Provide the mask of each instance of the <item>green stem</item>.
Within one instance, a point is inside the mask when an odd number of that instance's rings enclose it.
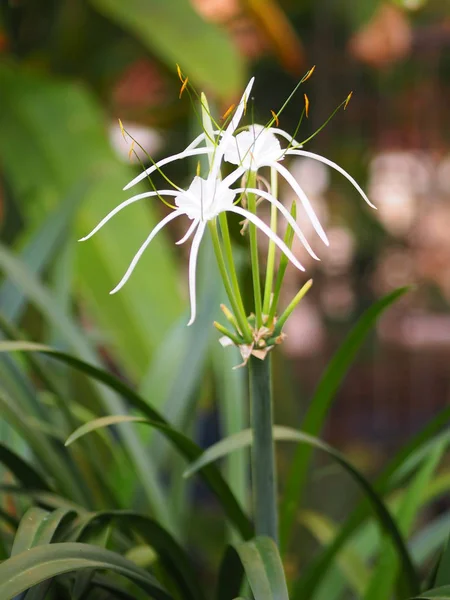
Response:
[[[275,251],[276,247],[274,242],[270,240],[268,249],[266,273],[263,307],[263,315],[269,315],[273,283],[275,259]],[[271,194],[276,197],[278,192],[278,174],[275,169],[271,168]],[[271,213],[270,228],[275,234],[277,230],[277,208],[272,203],[271,208]]]
[[[248,323],[245,314],[241,312],[235,297],[233,291],[228,274],[220,242],[216,220],[210,220],[208,223],[211,234],[214,249],[219,269],[224,285],[225,289],[243,336],[246,341],[251,341],[251,335]]]
[[[256,535],[266,535],[278,542],[277,482],[273,433],[272,394],[270,368],[270,354],[263,360],[251,356],[249,362],[251,426],[253,433],[252,456],[252,482],[255,529]]]
[[[271,304],[269,314],[267,321],[267,326],[271,325],[275,317],[284,276],[289,262],[284,253],[281,253],[280,260],[273,295],[271,300]],[[288,224],[284,239],[286,246],[291,250],[294,236],[294,232],[291,226]],[[291,208],[291,214],[295,220],[296,218],[296,204],[294,202]]]
[[[262,302],[260,282],[259,262],[257,236],[257,228],[253,223],[249,223],[249,233],[251,257],[253,286],[254,292],[256,326],[258,330],[262,326]],[[256,214],[256,198],[254,193],[247,193],[248,209],[251,213]],[[248,187],[256,187],[256,173],[249,170],[247,183]]]
[[[231,284],[237,304],[242,315],[246,318],[246,313],[241,294],[236,270],[233,258],[231,241],[226,213],[222,212],[219,216],[219,220],[225,252],[225,258],[230,276]],[[250,328],[247,325],[247,329],[243,333],[247,333],[251,336]]]

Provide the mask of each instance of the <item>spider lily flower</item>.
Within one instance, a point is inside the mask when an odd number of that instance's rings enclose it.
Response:
[[[280,163],[286,155],[296,155],[308,157],[321,162],[335,169],[347,178],[357,190],[370,207],[375,208],[359,185],[342,167],[322,156],[302,149],[288,133],[278,128],[267,128],[261,125],[253,124],[245,130],[232,137],[225,150],[224,160],[238,166],[234,173],[236,180],[248,171],[256,171],[263,167],[270,167],[276,170],[289,184],[300,200],[314,228],[325,244],[329,245],[326,234],[315,213],[306,194],[289,171]],[[283,137],[289,141],[288,147],[283,149],[276,135]]]
[[[145,170],[123,188],[127,190],[165,165],[174,161],[189,157],[207,154],[213,154],[214,158],[210,173],[211,178],[214,179],[218,177],[221,164],[225,151],[225,149],[232,140],[233,136],[246,109],[247,102],[255,79],[251,78],[234,113],[228,125],[224,131],[218,132],[220,140],[215,146],[198,147],[199,143],[206,139],[206,133],[201,134],[183,151],[165,158],[159,161]]]
[[[110,293],[113,294],[119,291],[128,280],[147,247],[157,234],[171,221],[183,215],[188,217],[192,221],[184,236],[176,244],[183,244],[193,235],[189,261],[189,289],[191,312],[189,325],[194,322],[196,314],[196,272],[199,247],[208,222],[223,212],[233,212],[249,220],[271,239],[286,256],[299,270],[305,270],[285,243],[257,216],[251,212],[235,204],[235,199],[239,191],[229,187],[230,178],[228,177],[221,181],[210,176],[206,179],[196,176],[187,190],[163,190],[141,193],[123,202],[106,215],[94,229],[79,241],[84,241],[90,238],[104,226],[110,219],[127,206],[144,198],[155,196],[174,196],[175,209],[160,221],[150,233],[135,255],[122,279]],[[289,214],[289,222],[301,233]]]

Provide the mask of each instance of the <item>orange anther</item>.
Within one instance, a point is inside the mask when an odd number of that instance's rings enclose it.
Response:
[[[222,118],[222,120],[226,120],[229,115],[231,114],[234,109],[236,105],[234,104],[232,104],[226,111],[223,115]]]
[[[270,111],[277,127],[279,126],[279,122],[278,115],[272,110]]]
[[[122,122],[120,118],[118,120],[121,133],[125,141],[127,141],[125,136],[125,132],[126,133]]]
[[[305,112],[307,119],[309,116],[309,99],[306,93],[304,94],[305,106]]]
[[[135,145],[134,139],[131,144],[130,149],[128,155],[130,162],[132,159],[132,155],[134,152],[134,143]]]
[[[183,84],[184,81],[180,67],[178,64],[176,64],[177,72],[180,79]]]
[[[315,65],[307,72],[302,81],[303,82],[307,81],[312,75],[316,67]]]
[[[350,92],[345,101],[344,107],[344,111],[346,109],[351,98],[353,94],[353,90],[352,92]]]
[[[179,97],[180,99],[182,95],[187,86],[188,82],[188,77],[186,77],[183,82],[180,90]]]

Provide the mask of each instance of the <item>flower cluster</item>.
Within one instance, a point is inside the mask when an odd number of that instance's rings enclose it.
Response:
[[[258,188],[256,174],[262,168],[269,167],[273,173],[282,177],[295,193],[319,237],[328,246],[328,238],[305,192],[283,163],[285,157],[292,155],[305,156],[323,163],[337,170],[349,180],[371,207],[370,201],[353,178],[338,165],[317,154],[303,150],[301,144],[285,131],[277,127],[278,121],[277,114],[268,126],[253,124],[241,126],[241,121],[245,113],[254,81],[253,77],[248,84],[237,107],[230,114],[222,127],[214,126],[207,107],[206,98],[202,94],[202,110],[207,119],[205,130],[184,151],[167,157],[151,165],[125,186],[127,190],[173,161],[191,157],[207,156],[209,161],[209,171],[206,177],[195,176],[186,190],[171,182],[172,189],[156,189],[136,195],[124,201],[111,211],[83,240],[89,239],[113,217],[128,205],[147,197],[173,197],[172,211],[156,225],[135,255],[122,279],[110,293],[118,292],[129,278],[145,250],[157,233],[171,221],[179,217],[186,217],[190,223],[184,236],[176,244],[182,244],[192,237],[189,265],[189,288],[191,313],[189,325],[196,319],[196,270],[199,247],[207,226],[211,226],[212,233],[217,232],[216,219],[225,213],[234,213],[244,218],[254,233],[256,245],[256,228],[268,237],[272,246],[280,249],[286,259],[302,272],[305,268],[294,255],[287,243],[278,236],[275,230],[264,223],[256,214],[256,198],[266,200],[285,218],[293,232],[313,258],[319,260],[292,215],[278,199],[271,188],[264,190]],[[262,348],[266,338],[274,333],[276,319],[273,314],[269,323],[266,316],[261,318],[262,306],[256,306],[256,322],[253,328],[243,312],[242,299],[231,277],[226,288],[236,314],[229,319],[235,326],[237,338],[228,333],[228,337],[235,343],[245,341],[250,353],[255,346]],[[222,168],[224,162],[235,166],[234,170],[222,180]],[[260,292],[255,290],[255,300],[260,304]],[[224,268],[222,272],[226,284],[227,275]],[[227,223],[221,219],[221,229]],[[260,335],[261,331],[270,333],[264,336]],[[259,287],[259,282],[254,282],[254,286]],[[220,258],[220,248],[216,254]],[[280,140],[286,143],[283,148]]]

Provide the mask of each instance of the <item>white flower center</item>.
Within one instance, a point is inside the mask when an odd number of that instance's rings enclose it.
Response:
[[[175,197],[175,203],[177,207],[191,219],[199,220],[203,222],[207,221],[215,217],[221,212],[225,211],[232,207],[236,192],[220,182],[220,180],[210,178],[206,179],[196,176],[193,180],[187,191],[181,193]]]
[[[261,125],[250,125],[248,130],[240,133],[231,139],[225,150],[224,157],[226,161],[243,167],[248,170],[255,171],[274,162],[277,162],[283,158],[283,151],[280,144],[275,135],[268,129]]]

